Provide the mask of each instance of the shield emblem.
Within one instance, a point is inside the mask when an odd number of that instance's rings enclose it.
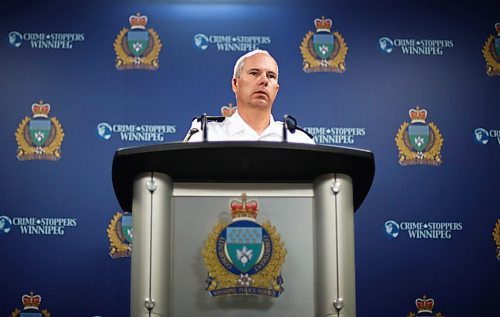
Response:
[[[50,135],[51,127],[51,121],[46,119],[32,119],[29,123],[29,130],[32,142],[37,146],[41,147],[42,146],[46,143]]]
[[[260,258],[262,250],[262,229],[258,224],[248,221],[239,221],[232,224],[226,228],[226,237],[227,245],[226,243],[228,257],[236,268],[243,274],[251,270]]]
[[[500,57],[500,38],[498,37],[495,38],[495,43],[496,53],[497,57]]]
[[[315,50],[317,54],[320,58],[324,60],[329,58],[331,55],[334,49],[334,36],[333,34],[325,33],[317,33],[313,35],[313,42]]]
[[[418,152],[422,152],[425,149],[429,142],[429,137],[430,133],[429,126],[427,125],[410,125],[408,129],[409,138],[411,146]]]
[[[127,242],[132,243],[132,214],[128,213],[126,213],[122,215],[121,220],[121,229],[122,233],[125,238]]]
[[[132,30],[127,33],[127,37],[128,47],[132,54],[137,57],[142,56],[143,54],[146,50],[148,46],[149,42],[149,33],[146,31]]]
[[[32,309],[27,309],[20,313],[20,317],[42,317],[42,313],[40,313]]]

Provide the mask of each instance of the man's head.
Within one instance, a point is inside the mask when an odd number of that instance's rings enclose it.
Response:
[[[256,50],[246,54],[239,58],[235,65],[232,80],[232,89],[236,96],[237,105],[239,110],[244,110],[250,108],[254,108],[265,109],[270,113],[279,88],[278,79],[278,66],[275,60],[267,51],[260,50]]]

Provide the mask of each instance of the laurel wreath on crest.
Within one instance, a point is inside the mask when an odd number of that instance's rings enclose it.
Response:
[[[428,125],[434,134],[434,141],[428,151],[424,152],[420,154],[416,151],[412,151],[410,146],[406,140],[405,142],[405,134],[409,126],[409,122],[404,122],[398,130],[395,140],[397,147],[399,151],[399,163],[401,164],[409,161],[412,162],[419,162],[434,161],[438,166],[441,162],[441,158],[440,153],[443,143],[443,138],[438,128],[433,122]],[[419,155],[423,155],[423,157],[419,157]]]
[[[500,75],[500,63],[496,61],[493,55],[492,48],[495,37],[492,35],[490,35],[485,43],[485,44],[482,51],[487,64],[487,74],[490,76]]]
[[[107,231],[108,237],[110,241],[110,251],[109,255],[114,258],[117,257],[117,254],[126,254],[131,252],[131,245],[123,242],[118,235],[118,225],[120,220],[123,215],[118,211],[114,216],[109,225]]]
[[[44,154],[50,155],[54,155],[55,159],[60,159],[60,148],[64,137],[64,133],[61,125],[58,120],[53,116],[50,120],[55,133],[51,129],[51,138],[49,138],[47,146],[42,148]],[[19,157],[23,155],[36,155],[36,147],[32,146],[28,143],[29,133],[26,129],[27,125],[31,119],[30,117],[26,116],[22,121],[16,131],[16,140],[18,144],[18,151],[17,156]]]
[[[408,314],[407,317],[416,317],[416,314],[412,312]],[[445,317],[444,315],[440,313],[436,313],[435,316],[436,317]]]
[[[300,46],[300,50],[304,59],[304,71],[311,70],[317,71],[321,69],[326,69],[330,68],[330,70],[339,73],[343,73],[345,70],[345,57],[346,57],[348,48],[344,39],[339,32],[333,32],[334,37],[338,44],[339,49],[337,54],[331,56],[327,60],[329,65],[325,67],[322,63],[322,60],[314,57],[311,53],[312,48],[310,48],[311,43],[311,39],[314,34],[311,30],[305,36]]]
[[[114,48],[117,55],[116,60],[116,68],[121,69],[126,69],[135,64],[135,57],[127,55],[127,54],[123,48],[122,45],[123,40],[129,29],[123,28],[117,37],[114,42]],[[145,65],[149,69],[155,70],[159,67],[159,63],[158,58],[162,45],[159,37],[157,33],[151,28],[147,30],[153,41],[152,50],[142,58],[141,63]]]
[[[10,317],[19,317],[21,315],[21,311],[18,309],[16,309],[12,312]],[[41,313],[43,316],[44,317],[51,317],[51,314],[47,311],[49,310],[43,309],[41,312]]]
[[[239,276],[228,271],[224,267],[217,258],[216,249],[216,243],[219,236],[224,229],[228,226],[228,222],[220,221],[209,235],[202,251],[202,255],[209,274],[213,279],[207,290],[209,291],[237,286],[237,281]],[[270,235],[273,246],[273,250],[271,258],[269,262],[263,270],[251,276],[253,281],[251,286],[270,289],[271,288],[276,291],[280,291],[281,287],[276,280],[280,273],[281,267],[285,260],[286,250],[275,228],[268,220],[261,225]]]
[[[494,239],[496,243],[497,251],[497,257],[500,261],[500,219],[498,219],[494,229],[492,233]]]

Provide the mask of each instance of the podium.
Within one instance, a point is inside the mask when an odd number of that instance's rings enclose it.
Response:
[[[361,205],[371,186],[375,171],[373,154],[367,151],[348,148],[289,143],[255,142],[205,142],[201,143],[175,143],[123,149],[117,151],[113,159],[112,176],[114,190],[122,210],[133,213],[133,239],[131,273],[131,317],[160,316],[170,317],[191,316],[311,316],[337,316],[356,317],[354,239],[354,213]],[[205,290],[207,274],[202,255],[205,241],[218,220],[227,216],[229,207],[228,201],[243,194],[258,201],[262,218],[269,220],[280,234],[287,253],[282,269],[284,290],[279,298],[250,295],[213,297]]]

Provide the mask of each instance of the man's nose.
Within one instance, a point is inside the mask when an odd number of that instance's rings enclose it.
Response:
[[[269,82],[269,77],[268,79],[267,74],[263,73],[265,74],[261,74],[259,78],[259,84],[265,84],[263,85],[267,86]]]

